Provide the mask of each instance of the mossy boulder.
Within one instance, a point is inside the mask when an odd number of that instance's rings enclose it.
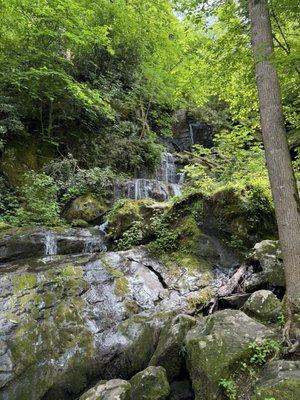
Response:
[[[136,315],[131,317],[119,325],[118,332],[131,344],[124,350],[124,354],[115,362],[119,364],[125,362],[126,364],[127,373],[133,374],[147,367],[150,359],[156,348],[161,327],[155,326],[151,323],[151,319],[143,316]]]
[[[96,198],[91,194],[85,194],[73,200],[66,208],[63,213],[64,218],[69,222],[76,221],[82,221],[91,222],[102,216],[107,210],[107,205],[104,200],[100,200]]]
[[[214,218],[214,222],[219,233],[230,246],[244,252],[253,246],[256,242],[265,238],[273,238],[277,236],[277,229],[275,215],[271,197],[267,194],[258,186],[249,185],[245,188],[234,187],[236,186],[222,188],[209,199],[206,210],[211,212]],[[212,223],[212,219],[208,219],[206,223]]]
[[[260,290],[253,293],[246,302],[243,307],[243,310],[246,314],[263,322],[268,323],[276,322],[281,314],[282,310],[281,302],[279,300],[271,291],[265,290]]]
[[[220,252],[228,251],[229,246],[233,252],[239,253],[243,253],[248,250],[257,242],[265,238],[275,238],[277,230],[273,207],[271,201],[264,193],[260,193],[258,189],[250,187],[247,190],[236,187],[226,187],[220,189],[212,195],[208,195],[199,190],[185,195],[174,203],[170,212],[174,218],[180,221],[182,216],[191,216],[203,233],[213,239],[205,251],[211,252],[211,247],[218,247],[215,244],[215,239],[219,239],[224,249]],[[221,259],[223,254],[219,254]],[[201,246],[200,251],[204,249]]]
[[[171,381],[178,377],[185,367],[185,362],[183,354],[183,345],[187,332],[196,324],[196,320],[194,318],[187,315],[178,315],[162,330],[157,347],[150,361],[150,365],[165,367],[169,381]]]
[[[0,398],[17,399],[39,399],[53,386],[59,387],[63,382],[64,389],[76,394],[84,388],[94,352],[94,341],[91,333],[85,325],[83,311],[85,306],[80,294],[88,289],[89,285],[83,278],[83,269],[79,266],[65,265],[36,275],[35,271],[19,273],[14,273],[6,277],[1,276],[1,284],[6,283],[5,289],[10,291],[9,302],[3,311],[3,299],[1,299],[1,313],[2,317],[1,328],[3,334],[11,332],[5,342],[7,347],[5,352],[7,369],[1,371],[4,376],[9,384],[0,391]],[[8,359],[11,363],[11,367],[7,363]],[[51,399],[57,399],[53,395]]]
[[[278,241],[270,240],[264,240],[256,244],[255,245],[249,257],[251,261],[259,264],[262,270],[259,275],[264,282],[272,286],[278,286],[285,287],[285,280],[283,263],[282,256]]]
[[[166,372],[163,367],[157,367],[151,366],[133,376],[130,381],[132,388],[132,400],[166,400],[170,393],[170,387],[168,381]]]
[[[162,213],[168,206],[168,204],[155,202],[154,200],[148,199],[137,200],[125,199],[117,201],[108,215],[108,234],[111,239],[118,242],[121,249],[127,249],[141,243],[146,243],[150,239],[154,232],[153,218]]]
[[[265,339],[270,338],[275,336],[274,332],[249,317],[241,311],[227,309],[216,313],[208,317],[201,319],[197,325],[193,329],[188,332],[186,339],[187,365],[195,393],[195,400],[214,400],[219,398],[219,384],[221,379],[229,378],[231,374],[239,368],[238,364],[246,359],[249,355],[249,344],[253,342],[261,342]]]
[[[296,400],[300,399],[300,361],[276,360],[278,361],[271,361],[267,363],[262,372],[261,377],[255,386],[254,395],[250,398],[253,400],[264,400],[268,399],[281,400]]]
[[[82,395],[79,400],[117,400],[115,399],[122,400],[131,400],[131,387],[130,383],[124,380],[118,379],[115,379],[107,381],[101,381],[95,386],[91,389]]]

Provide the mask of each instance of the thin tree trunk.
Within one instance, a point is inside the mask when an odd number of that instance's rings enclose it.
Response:
[[[249,6],[252,35],[252,46],[254,54],[257,86],[259,97],[261,122],[261,126],[267,164],[273,197],[281,247],[284,262],[288,303],[291,311],[299,313],[300,307],[300,202],[292,167],[284,124],[279,81],[274,63],[274,51],[271,25],[267,0],[249,0]]]

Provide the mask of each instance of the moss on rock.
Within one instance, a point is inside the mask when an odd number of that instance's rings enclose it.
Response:
[[[170,387],[168,381],[166,372],[163,367],[157,367],[151,366],[142,371],[136,374],[130,381],[132,388],[132,398],[136,400],[165,400],[169,396],[170,392]]]
[[[167,324],[163,329],[160,335],[157,347],[150,361],[150,365],[164,367],[167,373],[168,379],[171,381],[178,377],[183,370],[184,370],[185,362],[183,354],[183,345],[185,337],[188,331],[196,324],[196,320],[194,318],[187,315],[178,315]]]
[[[253,293],[246,302],[243,307],[243,311],[247,314],[261,321],[266,323],[270,323],[278,321],[278,319],[282,312],[282,308],[281,303],[277,297],[270,291],[266,290],[260,290]]]
[[[16,323],[14,333],[9,341],[8,346],[14,366],[17,382],[15,381],[5,389],[7,398],[18,398],[25,400],[42,398],[48,390],[61,385],[71,393],[78,393],[86,384],[86,377],[94,352],[94,344],[92,333],[86,328],[83,314],[84,306],[84,301],[79,295],[90,286],[83,278],[83,272],[80,266],[67,265],[59,268],[54,268],[39,274],[39,280],[35,273],[17,274],[13,275],[12,281],[14,293],[9,302],[10,306],[6,316],[7,319]],[[60,370],[57,365],[64,365]],[[56,399],[54,395],[50,398]]]
[[[300,362],[298,361],[276,360],[278,361],[270,361],[264,368],[258,382],[255,386],[254,395],[250,398],[253,400],[264,400],[268,399],[281,400],[298,400],[300,397]]]
[[[108,233],[111,239],[117,241],[119,249],[127,249],[141,243],[145,243],[152,237],[154,228],[153,227],[153,218],[164,211],[168,205],[164,203],[158,203],[151,199],[134,200],[128,199],[120,199],[114,206],[108,215]]]
[[[274,333],[263,325],[253,320],[241,311],[231,310],[227,309],[216,313],[211,316],[200,320],[196,327],[190,330],[187,335],[186,340],[187,362],[188,368],[197,400],[204,398],[207,400],[215,400],[218,396],[218,386],[221,379],[229,378],[232,372],[237,369],[237,363],[242,361],[250,355],[249,344],[255,341],[260,342],[267,338],[274,337]]]
[[[102,199],[95,198],[92,194],[85,194],[73,200],[63,213],[64,218],[69,222],[76,221],[82,224],[83,223],[79,221],[91,222],[103,215],[107,210],[107,206],[106,202]]]
[[[101,381],[95,386],[91,389],[82,395],[79,400],[131,400],[131,386],[129,382],[119,379],[115,379],[107,381]]]

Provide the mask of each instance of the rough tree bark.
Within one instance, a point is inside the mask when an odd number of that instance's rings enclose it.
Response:
[[[300,202],[292,167],[288,146],[283,118],[281,98],[279,81],[274,63],[274,51],[271,24],[267,0],[249,0],[249,8],[251,24],[252,45],[255,61],[256,80],[259,97],[261,124],[266,159],[274,202],[280,242],[284,262],[287,292],[286,296],[289,309],[295,316],[294,321],[299,321],[300,299]],[[293,330],[297,337],[300,331],[295,322]]]

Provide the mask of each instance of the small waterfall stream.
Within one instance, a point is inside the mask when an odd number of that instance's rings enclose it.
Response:
[[[184,174],[178,172],[173,154],[165,152],[162,157],[160,166],[159,166],[153,179],[138,178],[131,180],[115,182],[114,193],[115,200],[121,198],[127,198],[135,200],[138,200],[146,198],[152,198],[158,201],[166,201],[173,196],[177,196],[181,194],[181,188],[184,181]]]
[[[57,236],[52,232],[50,231],[46,231],[48,232],[45,232],[44,240],[45,252],[45,256],[50,256],[57,255]]]
[[[190,143],[191,149],[194,144],[195,144],[194,139],[193,124],[189,123],[189,131],[190,139]]]

